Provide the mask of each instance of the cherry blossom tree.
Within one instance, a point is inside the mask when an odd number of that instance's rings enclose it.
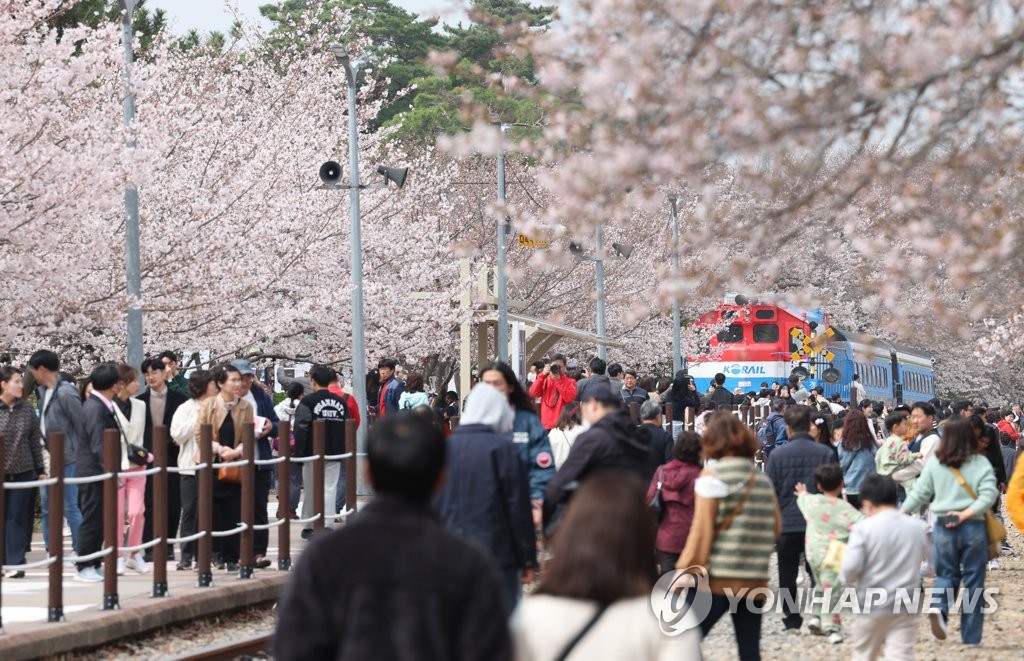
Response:
[[[699,270],[659,281],[659,298],[712,299],[728,290],[779,293],[784,301],[837,309],[840,321],[934,350],[942,364],[971,364],[971,349],[985,338],[984,319],[1017,336],[1020,309],[1011,284],[1022,266],[1019,249],[1021,58],[1024,42],[1019,5],[998,0],[943,3],[739,3],[722,0],[581,0],[560,5],[563,14],[555,29],[521,39],[513,55],[533,54],[542,87],[532,88],[509,76],[496,83],[509,94],[540,94],[549,108],[545,140],[519,148],[556,167],[545,171],[543,183],[559,195],[541,217],[566,219],[574,232],[586,233],[597,223],[620,228],[664,206],[667,193],[686,198],[685,237],[701,256]],[[489,145],[482,126],[465,142],[479,149]],[[980,380],[950,373],[960,386],[981,388]]]
[[[0,235],[0,263],[4,263],[4,284],[0,304],[5,322],[0,338],[5,353],[16,355],[48,342],[75,347],[78,354],[94,354],[94,331],[117,324],[122,307],[117,294],[123,289],[123,278],[111,282],[103,263],[117,254],[120,199],[125,169],[118,89],[120,52],[116,32],[111,29],[65,29],[61,41],[47,23],[63,3],[56,0],[28,2],[0,2],[0,103],[4,109],[0,126]]]

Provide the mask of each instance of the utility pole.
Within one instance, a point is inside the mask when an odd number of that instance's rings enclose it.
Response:
[[[607,360],[607,349],[605,343],[606,330],[605,305],[605,279],[603,245],[603,228],[599,222],[595,234],[595,260],[597,307],[597,333],[599,340],[597,347],[597,356],[603,360]]]
[[[680,264],[679,249],[680,233],[678,211],[678,197],[672,197],[671,202],[672,236],[672,280],[678,280],[680,273]],[[673,377],[681,368],[681,322],[678,295],[673,295],[672,306],[673,338]]]
[[[346,73],[349,135],[350,204],[351,273],[350,277],[352,294],[351,312],[352,318],[352,358],[353,372],[352,385],[353,393],[360,411],[367,412],[365,336],[364,322],[363,271],[362,263],[358,147],[357,97],[356,73],[359,66],[353,67],[347,52],[331,46],[336,58]],[[357,452],[366,453],[367,423],[359,425],[357,432]]]
[[[497,267],[496,271],[497,291],[497,310],[498,314],[496,339],[498,360],[508,364],[508,305],[506,267],[507,261],[507,239],[508,217],[505,212],[506,194],[506,155],[504,143],[504,139],[508,128],[508,124],[500,124],[500,130],[502,143],[497,162],[497,198],[502,215],[497,224]],[[484,362],[484,357],[480,356],[480,362]]]
[[[140,244],[139,215],[139,195],[135,183],[130,180],[126,182],[124,195],[126,256],[126,289],[128,297],[127,322],[127,363],[139,369],[143,359],[143,328]],[[132,130],[135,113],[135,100],[131,82],[131,69],[133,61],[133,16],[136,5],[135,0],[120,0],[122,12],[122,34],[124,69],[123,74],[124,91],[123,106],[123,123],[126,128],[126,150],[130,153],[136,148],[136,142]]]

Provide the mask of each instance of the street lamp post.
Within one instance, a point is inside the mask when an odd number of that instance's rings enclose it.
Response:
[[[595,270],[597,301],[597,356],[603,360],[607,360],[606,334],[605,297],[605,280],[604,261],[608,259],[628,259],[633,251],[633,246],[612,242],[611,247],[615,255],[604,255],[603,232],[602,224],[598,224],[595,233],[595,250],[594,255],[586,255],[583,247],[578,243],[570,242],[569,250],[577,258],[583,261],[591,261],[595,263]]]
[[[681,369],[681,323],[678,296],[673,293],[672,310],[673,332],[673,376]],[[673,280],[678,280],[680,268],[679,259],[679,247],[680,235],[678,211],[678,197],[672,197],[671,202],[672,236],[672,274]]]
[[[143,319],[141,303],[141,270],[138,189],[130,179],[126,184],[124,195],[126,256],[126,289],[128,297],[127,322],[127,353],[128,363],[137,367],[143,362]],[[136,142],[131,129],[135,114],[135,100],[131,84],[131,68],[133,60],[133,27],[132,22],[136,4],[136,0],[120,0],[122,12],[122,34],[124,69],[123,76],[124,89],[123,108],[123,123],[126,128],[126,150],[130,152],[135,148]]]
[[[496,338],[498,358],[501,362],[508,363],[508,307],[506,270],[507,256],[507,239],[508,217],[504,210],[506,199],[506,156],[504,144],[504,138],[509,126],[501,123],[500,130],[502,142],[497,161],[497,197],[502,215],[497,224],[497,266],[496,270],[497,292],[497,307],[498,313]]]
[[[353,393],[360,411],[367,411],[365,340],[364,327],[363,275],[361,241],[359,169],[358,158],[358,127],[356,110],[357,100],[356,76],[359,65],[353,66],[347,51],[342,45],[332,45],[331,49],[337,61],[344,69],[346,75],[349,131],[350,206],[351,272],[350,276],[352,295],[351,310],[352,326],[352,385]],[[357,427],[357,452],[366,453],[367,424]]]
[[[606,330],[605,305],[605,281],[603,243],[603,229],[599,222],[595,232],[595,267],[597,300],[596,304],[597,312],[597,333],[598,337],[597,356],[603,360],[607,360],[607,349],[605,343]]]

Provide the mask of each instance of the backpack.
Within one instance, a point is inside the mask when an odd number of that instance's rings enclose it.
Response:
[[[773,448],[786,444],[789,441],[777,441],[777,434],[775,430],[775,422],[782,416],[772,416],[771,413],[762,424],[756,433],[760,443],[762,451],[766,461]]]

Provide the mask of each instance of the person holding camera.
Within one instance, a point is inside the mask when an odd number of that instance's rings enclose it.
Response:
[[[540,400],[540,414],[542,426],[549,431],[557,424],[562,411],[567,404],[575,400],[577,391],[576,380],[566,377],[566,356],[557,353],[538,375],[529,391],[530,396]]]
[[[682,431],[686,420],[686,410],[691,409],[694,417],[700,412],[701,399],[693,379],[684,368],[676,372],[674,379],[667,393],[668,399],[672,405],[672,432],[673,440],[677,439]]]

